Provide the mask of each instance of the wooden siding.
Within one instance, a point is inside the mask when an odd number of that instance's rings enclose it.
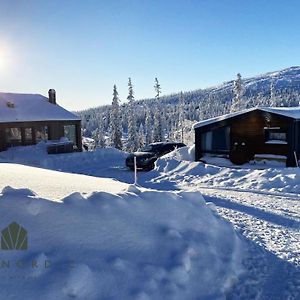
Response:
[[[246,115],[242,118],[237,120],[231,124],[230,139],[231,147],[232,149],[235,142],[240,144],[245,142],[245,147],[247,150],[249,158],[251,158],[256,154],[263,154],[288,155],[288,145],[280,144],[267,144],[265,138],[265,127],[278,127],[287,133],[287,140],[289,140],[289,127],[290,121],[288,118],[280,117],[277,115],[265,113],[255,111]]]

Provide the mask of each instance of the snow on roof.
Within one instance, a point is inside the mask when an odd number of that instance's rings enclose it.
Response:
[[[68,120],[77,121],[81,119],[77,116],[58,105],[53,104],[48,101],[48,98],[38,94],[28,94],[6,93],[0,93],[0,123],[15,122],[38,121],[70,121]]]
[[[262,107],[264,108],[259,108],[260,110],[272,113],[281,115],[295,119],[299,120],[300,118],[300,107]]]
[[[300,107],[256,107],[232,113],[208,119],[198,122],[193,125],[193,129],[201,127],[225,120],[256,110],[272,113],[280,115],[298,120],[300,120]]]
[[[241,115],[248,112],[255,110],[257,108],[252,108],[250,109],[249,109],[224,115],[208,119],[198,122],[193,125],[193,129],[201,127],[217,122],[231,118],[236,116]]]

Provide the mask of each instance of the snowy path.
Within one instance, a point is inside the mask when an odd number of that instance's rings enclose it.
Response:
[[[224,217],[234,224],[237,229],[246,237],[262,246],[267,250],[273,253],[278,257],[300,267],[300,198],[282,195],[278,196],[247,192],[219,189],[201,188],[200,190],[207,201],[215,204],[219,213]]]
[[[249,246],[243,262],[245,272],[234,285],[232,292],[228,295],[228,299],[257,299],[264,300],[290,299],[300,300],[300,194],[291,193],[291,188],[287,189],[289,193],[272,190],[250,189],[249,184],[249,178],[242,179],[238,176],[234,176],[227,188],[222,186],[226,176],[232,171],[228,169],[214,175],[206,166],[195,163],[185,163],[179,162],[179,167],[172,161],[163,161],[159,170],[160,174],[153,179],[151,183],[165,187],[174,186],[179,190],[183,189],[200,191],[207,203],[211,202],[219,214],[232,223],[243,239],[245,239]],[[263,178],[265,182],[265,187],[273,177],[272,170],[266,170],[265,176],[257,176],[250,179],[254,182],[261,183]],[[219,182],[214,182],[211,178],[219,177]],[[287,179],[283,175],[283,182]],[[180,166],[184,165],[184,171]],[[243,178],[245,174],[240,174]]]
[[[214,204],[219,214],[231,222],[238,231],[250,242],[251,246],[244,265],[247,271],[244,277],[240,278],[240,283],[237,283],[229,298],[234,299],[280,299],[300,299],[300,201],[297,195],[293,196],[283,194],[280,196],[268,195],[264,193],[254,192],[237,191],[206,187],[196,188],[201,191],[206,201]]]

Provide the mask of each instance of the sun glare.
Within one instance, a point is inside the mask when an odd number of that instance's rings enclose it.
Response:
[[[0,69],[2,69],[3,68],[5,63],[4,62],[4,58],[1,52],[0,53]]]
[[[10,54],[7,48],[8,47],[1,47],[1,44],[0,47],[0,71],[4,71],[2,70],[7,67],[9,61],[10,55],[8,54]]]

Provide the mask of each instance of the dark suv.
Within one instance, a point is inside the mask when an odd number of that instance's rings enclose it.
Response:
[[[186,146],[186,145],[182,143],[172,142],[159,142],[157,143],[152,143],[144,147],[138,152],[131,153],[126,159],[126,166],[133,170],[134,168],[134,157],[136,157],[137,169],[149,170],[153,169],[155,165],[155,161],[160,157],[178,148]]]

